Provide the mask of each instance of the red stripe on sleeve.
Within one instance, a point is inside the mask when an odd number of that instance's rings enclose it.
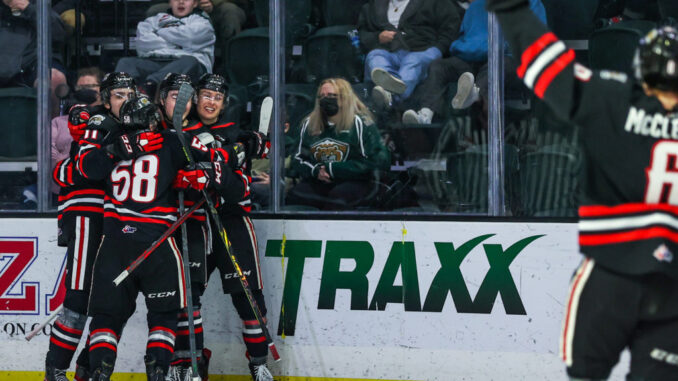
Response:
[[[544,49],[548,45],[556,41],[557,41],[557,37],[552,33],[550,32],[543,35],[536,41],[532,44],[522,53],[521,60],[521,64],[517,71],[518,76],[522,79],[529,66],[533,61]]]
[[[544,94],[548,87],[556,76],[564,70],[564,68],[574,61],[575,57],[574,51],[570,49],[553,62],[542,74],[536,84],[534,90],[536,95],[541,99],[543,99]]]

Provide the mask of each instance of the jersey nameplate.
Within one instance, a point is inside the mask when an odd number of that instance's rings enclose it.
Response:
[[[645,110],[636,108],[632,106],[629,111],[625,126],[625,131],[643,136],[647,136],[659,139],[667,139],[678,140],[678,118],[674,117],[668,117],[660,113],[651,114],[647,114]]]

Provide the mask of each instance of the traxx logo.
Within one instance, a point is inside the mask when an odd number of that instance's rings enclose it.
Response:
[[[351,310],[384,310],[389,303],[403,303],[405,311],[420,312],[441,312],[448,294],[451,294],[457,313],[491,314],[497,296],[501,295],[505,313],[512,315],[527,315],[509,267],[514,259],[531,243],[544,235],[535,235],[520,240],[505,248],[500,244],[483,243],[482,247],[490,265],[474,299],[470,295],[460,268],[461,264],[472,250],[495,234],[486,234],[471,239],[457,247],[451,242],[434,242],[440,265],[422,302],[420,292],[414,242],[393,242],[392,246],[372,297],[368,304],[369,274],[375,259],[373,246],[368,241],[327,241],[321,277],[317,309],[334,309],[337,289],[346,289],[351,291]],[[284,256],[288,259],[277,334],[294,335],[305,263],[306,259],[321,258],[322,241],[300,240],[286,240]],[[281,257],[281,240],[269,240],[266,249],[266,257]],[[341,271],[340,266],[342,258],[355,260],[355,268],[350,271]],[[399,271],[402,278],[402,285],[394,285]]]

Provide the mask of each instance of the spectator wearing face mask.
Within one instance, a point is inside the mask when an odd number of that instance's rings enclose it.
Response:
[[[375,170],[388,170],[390,163],[390,153],[384,145],[370,112],[355,94],[347,81],[337,78],[331,78],[323,81],[318,89],[314,110],[302,122],[297,152],[294,156],[292,166],[301,176],[301,181],[288,193],[287,204],[308,205],[323,209],[346,209],[359,203],[369,192],[372,187],[373,174]]]
[[[103,73],[98,67],[91,67],[79,69],[73,96],[78,103],[87,104],[91,106],[102,104],[99,92]],[[69,115],[62,115],[52,119],[51,126],[51,169],[59,162],[69,156],[70,147],[73,140],[68,127],[68,121]],[[51,187],[51,191],[57,195],[59,192],[59,187],[56,183],[52,182]]]

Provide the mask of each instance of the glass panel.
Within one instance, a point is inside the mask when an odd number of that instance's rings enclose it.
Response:
[[[22,2],[11,3],[12,8],[3,2],[0,6],[0,37],[3,55],[0,71],[0,110],[5,117],[4,124],[0,138],[0,209],[9,210],[33,210],[37,208],[37,130],[36,126],[38,105],[36,84],[37,72],[37,31],[36,26],[37,6]]]
[[[582,169],[582,153],[578,145],[579,130],[575,125],[561,120],[550,110],[548,106],[530,92],[516,75],[517,62],[514,54],[505,56],[504,62],[505,78],[505,164],[507,199],[507,212],[514,216],[541,217],[575,217],[577,212],[577,193],[579,185],[579,175]],[[562,22],[561,14],[567,14],[567,10],[559,9],[558,13],[551,9],[545,9],[539,1],[532,1],[532,10],[544,21],[548,21],[557,34],[574,38],[583,37],[575,29]],[[577,59],[581,62],[586,62],[585,50],[577,50]]]
[[[291,126],[287,136],[289,165],[286,172],[287,191],[286,210],[405,211],[487,213],[487,18],[480,4],[475,5],[485,16],[479,23],[481,45],[469,41],[478,36],[458,35],[465,10],[452,1],[434,9],[433,2],[384,2],[381,8],[363,7],[367,1],[313,1],[286,1],[286,114]],[[376,19],[390,19],[388,26],[377,26]]]

